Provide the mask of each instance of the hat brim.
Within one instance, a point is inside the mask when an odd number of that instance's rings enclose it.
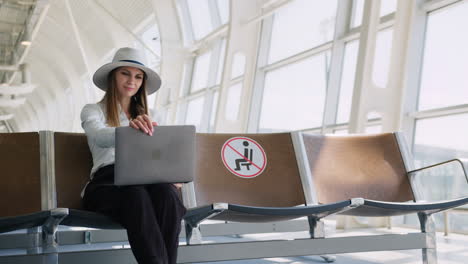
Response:
[[[161,83],[161,79],[156,72],[149,68],[136,63],[128,62],[113,62],[104,65],[97,69],[93,76],[93,81],[96,86],[105,92],[107,89],[107,82],[108,74],[113,70],[117,68],[126,66],[138,68],[145,72],[147,78],[146,81],[146,90],[148,95],[152,94],[160,89]]]

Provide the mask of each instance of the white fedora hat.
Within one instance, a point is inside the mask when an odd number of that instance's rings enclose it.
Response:
[[[106,64],[97,69],[93,76],[93,80],[94,84],[102,90],[105,91],[107,90],[107,81],[109,73],[113,70],[119,67],[128,66],[138,68],[145,72],[146,76],[146,86],[147,94],[151,94],[155,92],[160,88],[161,84],[161,80],[158,74],[150,68],[146,67],[144,63],[145,59],[143,52],[133,48],[126,47],[124,48],[120,48],[116,53],[111,63]]]

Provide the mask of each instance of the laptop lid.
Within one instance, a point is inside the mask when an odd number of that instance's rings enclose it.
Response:
[[[115,185],[134,185],[164,183],[183,183],[193,181],[193,177],[195,172],[195,126],[185,125],[183,126],[156,126],[152,136],[130,127],[120,127],[116,128],[115,149],[115,173],[114,177]]]

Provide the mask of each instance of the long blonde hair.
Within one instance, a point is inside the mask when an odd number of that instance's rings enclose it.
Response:
[[[106,114],[106,123],[111,127],[120,127],[119,110],[119,95],[117,91],[116,78],[116,72],[117,68],[108,73],[107,84],[108,88],[103,98],[100,102],[105,104]],[[144,72],[144,77],[141,86],[138,91],[131,99],[129,112],[131,116],[131,118],[135,118],[139,115],[148,114],[147,98],[146,89],[146,75]]]

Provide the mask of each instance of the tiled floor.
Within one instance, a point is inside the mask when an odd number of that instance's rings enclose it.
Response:
[[[422,264],[421,250],[403,250],[401,251],[389,251],[337,254],[335,264],[375,264],[379,263],[392,264]],[[439,264],[468,264],[468,235],[452,234],[445,236],[441,233],[437,233],[437,243]],[[323,259],[317,256],[304,256],[300,257],[282,257],[263,259],[244,260],[238,261],[210,262],[216,264],[274,264],[278,263],[293,264],[303,264],[326,263]],[[211,237],[204,237],[204,242],[221,242],[249,240],[273,240],[279,238],[283,239],[304,238],[308,237],[308,232],[304,232],[246,235],[241,237],[233,236]],[[353,236],[392,233],[400,233],[417,232],[417,230],[394,227],[390,230],[385,228],[376,229],[372,228],[348,230],[342,234],[335,231],[335,221],[325,221],[327,234]],[[64,246],[68,249],[63,251],[89,250],[89,246],[81,244],[82,245]],[[3,250],[7,255],[16,254],[24,254],[24,252],[14,252],[14,250]],[[122,243],[117,243],[118,248],[122,248]],[[183,239],[180,240],[184,244]]]
[[[402,251],[389,251],[373,252],[351,253],[336,255],[336,264],[374,264],[378,263],[393,264],[422,264],[421,250],[404,250]],[[446,237],[441,233],[437,233],[437,237],[438,259],[440,264],[468,264],[468,235],[451,234]],[[283,263],[288,264],[325,263],[323,259],[317,256],[304,256],[302,257],[274,258],[236,261],[210,262],[216,264],[270,264]],[[415,232],[415,230],[400,228],[392,228],[391,230],[385,229],[362,229],[346,232],[350,235],[366,235],[388,233],[397,232],[395,233],[406,232]],[[245,238],[254,239],[262,239],[274,238],[275,234],[270,234],[266,235],[259,235],[245,236]],[[220,238],[213,238],[214,241]],[[298,234],[301,236],[306,234]]]

